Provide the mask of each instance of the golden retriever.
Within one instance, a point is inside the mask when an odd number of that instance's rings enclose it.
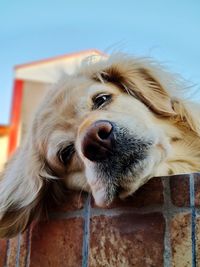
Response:
[[[75,74],[66,77],[53,87],[44,100],[37,112],[28,133],[26,141],[7,165],[1,176],[0,191],[0,237],[11,237],[24,230],[34,218],[39,217],[49,204],[62,198],[64,185],[69,189],[91,191],[97,205],[106,206],[110,204],[116,196],[123,198],[133,193],[142,185],[154,176],[163,176],[180,173],[200,172],[200,107],[196,104],[184,99],[182,96],[184,85],[178,78],[170,74],[159,65],[147,58],[136,58],[122,54],[115,54],[94,62],[90,60],[77,70]]]

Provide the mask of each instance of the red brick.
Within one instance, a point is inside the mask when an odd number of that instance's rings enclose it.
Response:
[[[171,221],[170,227],[171,237],[172,257],[172,266],[177,267],[187,267],[192,266],[192,250],[191,229],[191,215],[187,213],[180,213],[182,214],[175,215]]]
[[[171,198],[172,202],[175,206],[182,207],[189,207],[190,205],[190,198],[189,179],[189,175],[177,175],[170,177],[170,182]]]
[[[47,222],[40,222],[39,225],[34,227],[32,231],[31,244],[30,267],[61,267],[65,266],[72,267],[77,267],[81,266],[82,262],[83,221],[81,218],[72,218],[74,219],[58,220],[54,220]]]
[[[26,265],[27,255],[28,251],[27,250],[28,236],[26,231],[25,233],[9,240],[9,247],[7,255],[7,265],[10,267],[15,267],[16,265],[21,267],[25,267]],[[0,267],[4,266],[5,261],[6,257],[6,252],[7,244],[8,240],[1,240],[3,241],[3,245],[1,241],[1,245],[0,262]],[[3,247],[3,251],[2,249]]]
[[[194,178],[195,192],[195,205],[196,207],[200,207],[200,174],[194,174]]]
[[[158,213],[153,213],[149,214],[127,214],[111,217],[101,216],[92,218],[91,221],[90,246],[90,267],[116,266],[114,267],[129,266],[145,267],[148,266],[163,266],[164,235],[165,223],[162,214]]]
[[[162,182],[160,178],[153,178],[139,189],[131,196],[123,200],[117,199],[107,208],[126,207],[143,207],[153,205],[162,205],[164,201],[163,192],[163,187]],[[95,207],[94,200],[92,200],[92,206]]]
[[[196,219],[196,261],[197,267],[200,267],[200,217],[199,215]]]
[[[29,230],[25,231],[21,236],[20,241],[20,249],[19,266],[22,267],[26,267],[28,254],[29,253],[28,248],[29,250],[28,246],[29,238]]]
[[[8,262],[8,266],[11,267],[15,267],[16,265],[16,261],[18,246],[18,240],[19,236],[16,237],[9,240],[9,250],[7,262]]]
[[[9,242],[5,239],[0,239],[0,267],[4,267],[5,265],[6,258],[7,248],[7,242]]]

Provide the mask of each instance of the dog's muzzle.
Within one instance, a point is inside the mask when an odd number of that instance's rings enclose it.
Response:
[[[89,172],[90,178],[86,177],[91,181],[90,185],[96,202],[109,204],[118,193],[119,190],[126,180],[131,179],[141,171],[143,167],[142,163],[147,157],[149,150],[152,145],[152,141],[148,140],[144,137],[138,136],[132,131],[127,128],[110,121],[104,120],[98,120],[91,124],[86,130],[83,135],[81,143],[81,151],[83,155],[90,163],[85,162],[86,174]],[[97,201],[97,197],[102,200]],[[102,193],[97,194],[97,191]],[[93,183],[95,180],[95,186]]]

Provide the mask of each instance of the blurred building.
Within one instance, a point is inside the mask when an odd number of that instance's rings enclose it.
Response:
[[[6,162],[7,156],[9,136],[9,130],[10,130],[9,126],[1,125],[0,126],[0,170],[1,170],[5,162]]]
[[[68,74],[72,74],[78,65],[87,57],[92,55],[101,56],[101,52],[97,50],[88,50],[77,53],[69,54],[44,60],[42,60],[26,64],[16,66],[14,79],[13,98],[11,108],[11,117],[9,126],[0,126],[0,170],[8,158],[15,150],[19,144],[19,143],[23,141],[25,133],[26,132],[35,110],[38,105],[42,100],[45,94],[48,93],[51,84],[55,83],[64,73]]]

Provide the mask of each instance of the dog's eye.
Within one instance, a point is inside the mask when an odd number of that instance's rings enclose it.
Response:
[[[94,96],[92,100],[93,100],[93,109],[96,109],[102,107],[111,101],[112,97],[112,95],[104,93],[100,94],[99,94],[95,96]]]
[[[61,149],[58,153],[58,157],[61,162],[65,165],[67,164],[67,163],[71,158],[75,151],[75,149],[73,144],[71,144],[69,145],[63,149]]]

